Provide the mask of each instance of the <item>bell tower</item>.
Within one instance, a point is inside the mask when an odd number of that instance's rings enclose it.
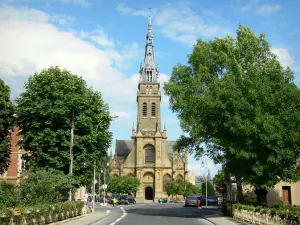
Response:
[[[149,16],[148,27],[148,31],[146,36],[146,40],[144,61],[144,65],[141,65],[139,73],[140,73],[140,78],[138,87],[137,100],[138,109],[137,118],[137,132],[141,132],[144,134],[152,134],[153,137],[156,132],[161,130],[161,123],[160,104],[161,102],[160,85],[158,82],[158,76],[159,72],[157,67],[154,63],[154,55],[153,36],[152,27],[151,16]]]

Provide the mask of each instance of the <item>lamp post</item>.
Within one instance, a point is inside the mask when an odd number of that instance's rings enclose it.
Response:
[[[106,205],[106,201],[105,203],[106,197],[106,168],[104,168],[104,183],[103,187],[104,191],[103,198],[103,204]],[[107,161],[107,166],[108,168],[109,164]],[[103,172],[102,169],[101,172]]]
[[[94,162],[94,166],[93,177],[93,213],[95,210],[95,189],[96,175],[96,162]]]
[[[69,152],[70,156],[70,161],[69,174],[73,175],[73,157],[74,157],[73,153],[74,137],[74,130],[75,124],[74,122],[75,118],[74,113],[74,109],[72,109],[71,125],[70,136],[70,148]],[[72,201],[72,191],[70,188],[69,193],[69,201]]]
[[[182,157],[183,165],[184,169],[183,167],[184,171],[184,196],[186,199],[186,166],[185,153],[182,153]]]
[[[100,184],[102,183],[100,183],[101,179],[100,181],[101,176],[101,172],[100,170],[99,177],[99,183],[98,187],[99,197],[100,199],[101,192],[101,188]]]
[[[205,157],[204,156],[205,164],[205,174],[206,188],[206,207],[207,205],[207,196],[208,198],[207,193],[207,181],[208,183],[207,178],[207,162]],[[204,161],[202,161],[202,167],[204,167]]]

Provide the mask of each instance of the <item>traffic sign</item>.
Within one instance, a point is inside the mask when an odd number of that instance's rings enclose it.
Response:
[[[224,189],[224,187],[223,186],[219,186],[219,191],[223,191]]]

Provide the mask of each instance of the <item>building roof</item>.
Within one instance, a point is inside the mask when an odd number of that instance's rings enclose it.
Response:
[[[116,140],[116,154],[119,156],[128,156],[132,149],[132,140]]]
[[[116,151],[117,156],[128,156],[132,149],[132,140],[116,140]],[[174,153],[173,152],[173,147],[176,142],[177,141],[167,141],[166,148],[168,154]]]

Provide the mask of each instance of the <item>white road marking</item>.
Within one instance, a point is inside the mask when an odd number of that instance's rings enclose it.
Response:
[[[123,213],[123,215],[119,218],[117,219],[113,222],[108,225],[114,225],[125,217],[126,217],[127,214],[123,207],[120,207]]]

